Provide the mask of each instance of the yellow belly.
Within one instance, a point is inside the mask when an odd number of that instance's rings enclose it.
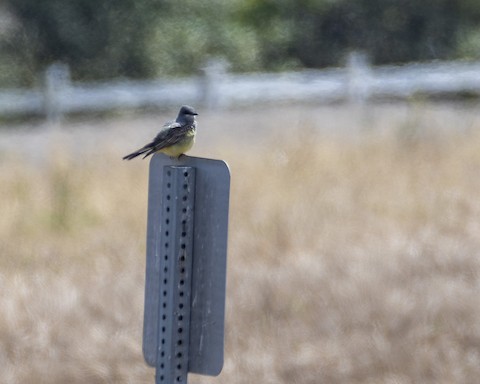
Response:
[[[184,139],[173,145],[159,150],[159,152],[163,153],[171,157],[178,157],[186,152],[191,149],[195,141],[195,131],[191,131],[186,134]]]

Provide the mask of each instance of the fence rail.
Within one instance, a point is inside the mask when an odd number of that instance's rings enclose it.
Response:
[[[309,102],[324,103],[340,101],[363,102],[370,99],[388,98],[403,99],[419,93],[429,96],[456,95],[465,93],[475,96],[480,96],[480,62],[449,62],[417,63],[398,66],[385,66],[371,67],[362,54],[352,54],[344,68],[277,73],[239,74],[227,73],[225,63],[215,62],[205,67],[202,75],[181,79],[142,81],[121,80],[99,83],[84,83],[70,82],[69,68],[62,64],[54,64],[45,71],[44,87],[36,89],[0,89],[0,115],[6,116],[19,115],[45,115],[49,119],[55,120],[67,113],[104,111],[125,108],[168,107],[186,103],[215,108],[278,102]]]

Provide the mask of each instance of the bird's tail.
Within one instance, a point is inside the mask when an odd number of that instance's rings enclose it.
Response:
[[[149,148],[145,148],[145,147],[123,157],[123,160],[130,160],[149,151],[151,149]]]

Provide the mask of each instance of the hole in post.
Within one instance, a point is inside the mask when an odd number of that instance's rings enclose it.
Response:
[[[166,212],[170,212],[170,207],[166,207]]]
[[[179,321],[182,321],[183,319],[183,315],[179,315],[178,318]]]
[[[178,376],[176,380],[178,381],[176,382],[181,382],[182,378],[181,376]]]
[[[180,285],[184,285],[184,280],[182,280],[184,279],[180,280],[179,284],[180,282]]]
[[[189,188],[188,187],[188,184],[184,184],[183,187],[185,189]]]
[[[178,328],[177,332],[178,330],[178,333],[182,333],[183,331],[183,329],[182,328]]]
[[[179,346],[183,344],[183,341],[182,340],[178,340],[177,342],[177,346],[178,344]]]
[[[186,248],[186,245],[185,244],[181,244],[181,248],[184,249]]]
[[[183,197],[183,201],[187,201],[187,198],[189,197],[185,196]]]
[[[182,303],[181,304],[180,302],[179,307],[181,310],[184,306],[184,304]]]
[[[188,212],[187,211],[187,208],[183,208],[182,211],[184,213]]]
[[[167,172],[168,177],[169,176],[171,176],[171,172],[169,169]]]
[[[171,198],[170,194],[169,196],[168,194],[166,197],[167,200],[170,200]]]
[[[167,184],[167,188],[170,188],[171,187],[171,183],[169,181]]]
[[[188,173],[186,170],[184,173],[184,177],[188,177]]]

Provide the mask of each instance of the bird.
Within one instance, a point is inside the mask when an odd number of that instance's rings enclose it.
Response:
[[[198,114],[193,107],[184,104],[180,109],[177,117],[175,121],[170,121],[164,124],[160,131],[150,143],[130,154],[123,157],[123,160],[130,160],[140,155],[144,154],[143,159],[157,152],[163,153],[173,158],[177,158],[181,155],[190,150],[194,143],[197,125],[195,118]]]

